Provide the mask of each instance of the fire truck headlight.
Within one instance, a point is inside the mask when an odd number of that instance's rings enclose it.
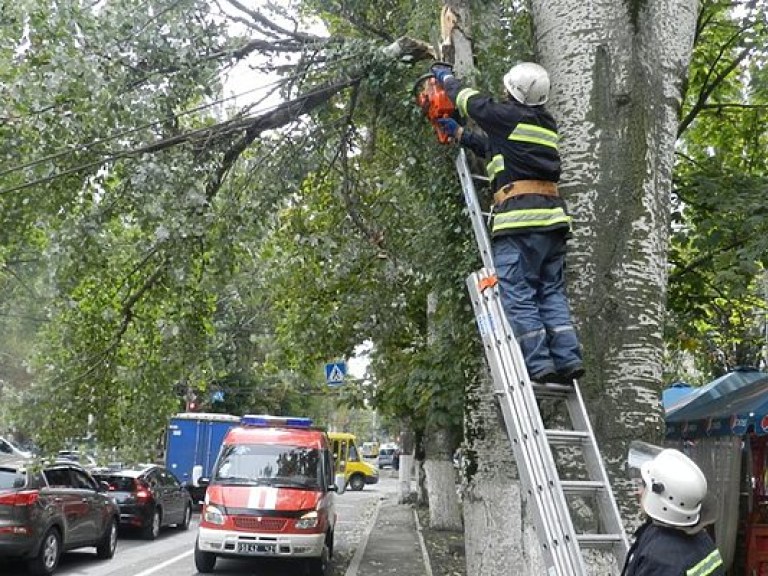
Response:
[[[319,515],[315,510],[306,514],[300,518],[296,522],[296,529],[309,529],[316,528],[319,523]]]
[[[223,512],[218,508],[214,506],[210,505],[206,505],[205,510],[203,516],[204,521],[211,524],[218,525],[223,525],[225,520]]]

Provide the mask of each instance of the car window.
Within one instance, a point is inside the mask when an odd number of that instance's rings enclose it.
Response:
[[[24,487],[26,480],[26,474],[22,471],[17,470],[13,468],[0,468],[0,490]]]
[[[355,444],[351,443],[350,442],[349,449],[349,460],[354,462],[355,461],[359,461],[359,456],[358,458],[357,450]]]
[[[57,468],[55,469],[44,470],[44,474],[50,487],[71,487],[72,484],[70,476],[69,469],[65,468]]]
[[[334,468],[332,455],[329,450],[325,449],[323,452],[324,467],[323,472],[323,485],[327,485],[330,483],[329,478],[333,478],[334,474],[333,472]]]
[[[80,489],[84,489],[95,490],[96,486],[91,479],[91,478],[81,470],[71,469],[72,484],[74,488]]]
[[[271,485],[287,481],[294,482],[305,487],[317,487],[320,483],[322,468],[319,449],[299,446],[244,444],[228,446],[222,450],[214,475],[214,480],[222,482],[244,482]]]
[[[150,487],[155,488],[162,484],[159,477],[159,471],[152,469],[146,476],[146,482]]]
[[[10,444],[6,441],[4,439],[0,439],[0,452],[3,453],[8,454],[12,454],[14,453],[12,448]]]
[[[177,480],[174,475],[167,471],[161,471],[161,475],[163,480],[163,483],[167,486],[171,488],[178,488],[181,486]]]
[[[134,486],[134,482],[133,478],[115,475],[96,475],[97,480],[106,482],[109,486],[109,490],[112,491],[129,492],[133,491]]]

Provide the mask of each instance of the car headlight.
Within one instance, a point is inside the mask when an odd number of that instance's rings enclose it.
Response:
[[[313,511],[306,514],[296,521],[296,529],[309,529],[316,528],[318,525],[320,520],[317,511]]]
[[[218,508],[214,506],[210,505],[206,505],[204,515],[203,517],[205,522],[216,525],[223,525],[225,521],[224,513]]]

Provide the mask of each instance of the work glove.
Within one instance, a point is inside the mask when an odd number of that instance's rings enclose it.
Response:
[[[446,79],[453,76],[453,69],[449,66],[438,64],[434,64],[430,70],[434,76],[438,83],[443,84]]]
[[[459,141],[459,135],[460,127],[459,123],[455,120],[451,118],[438,118],[437,122],[443,132],[455,141]]]

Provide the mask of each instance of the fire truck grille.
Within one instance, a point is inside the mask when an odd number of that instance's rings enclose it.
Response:
[[[234,516],[234,524],[238,529],[254,531],[276,532],[281,531],[288,520],[282,518],[247,516]]]

